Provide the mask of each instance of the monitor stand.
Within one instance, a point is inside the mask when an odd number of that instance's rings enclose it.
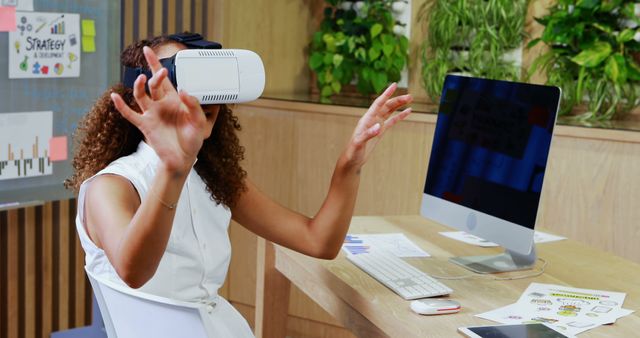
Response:
[[[535,244],[533,244],[531,251],[528,255],[523,255],[506,249],[503,254],[486,256],[476,256],[454,257],[450,258],[450,261],[474,272],[484,274],[523,270],[532,268],[536,261],[537,257],[535,248]]]

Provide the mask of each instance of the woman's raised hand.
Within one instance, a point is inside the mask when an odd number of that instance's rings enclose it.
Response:
[[[206,120],[205,115],[197,99],[183,91],[177,92],[167,77],[167,69],[163,68],[157,56],[151,48],[144,46],[143,52],[153,75],[148,82],[150,96],[145,92],[146,75],[140,75],[135,81],[133,90],[135,99],[142,112],[141,114],[130,108],[118,94],[112,92],[111,97],[117,109],[123,116],[143,133],[146,142],[152,147],[169,170],[182,172],[191,168],[203,143],[206,133]]]
[[[372,104],[368,110],[359,121],[354,131],[353,135],[347,148],[346,154],[351,163],[359,167],[365,163],[369,155],[383,134],[398,122],[406,118],[411,112],[411,108],[407,108],[397,114],[393,115],[399,108],[412,102],[413,97],[409,94],[391,98],[397,87],[397,83],[392,83]]]

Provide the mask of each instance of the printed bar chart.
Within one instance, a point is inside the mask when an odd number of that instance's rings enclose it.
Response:
[[[0,114],[0,180],[14,179],[46,175],[52,174],[52,166],[49,156],[48,141],[52,136],[52,112],[7,113]]]

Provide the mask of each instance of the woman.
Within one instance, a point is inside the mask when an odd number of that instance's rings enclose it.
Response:
[[[187,47],[164,37],[141,41],[125,49],[121,57],[123,65],[130,67],[149,67],[154,75],[149,79],[140,74],[131,90],[119,84],[103,95],[84,119],[79,129],[74,165],[75,173],[66,184],[78,192],[77,230],[86,255],[86,267],[95,274],[153,294],[176,299],[211,303],[210,319],[221,336],[253,336],[246,322],[216,291],[225,281],[231,252],[227,229],[231,218],[254,233],[276,243],[313,257],[332,259],[338,254],[351,219],[358,189],[360,170],[377,141],[385,131],[410,114],[410,108],[392,116],[398,108],[411,102],[411,95],[390,98],[397,86],[393,83],[372,105],[358,123],[351,139],[337,162],[327,197],[315,217],[309,218],[279,205],[261,192],[247,177],[239,163],[244,154],[235,132],[241,127],[226,105],[199,105],[197,99],[184,92],[178,93],[167,78],[167,70],[161,67],[158,59],[168,57]],[[147,82],[149,93],[144,90]]]

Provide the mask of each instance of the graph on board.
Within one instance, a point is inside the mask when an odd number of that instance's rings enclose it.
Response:
[[[0,114],[0,180],[14,179],[46,175],[52,175],[52,166],[49,156],[49,141],[52,137],[53,112],[49,111],[42,112],[14,113],[6,113]]]

